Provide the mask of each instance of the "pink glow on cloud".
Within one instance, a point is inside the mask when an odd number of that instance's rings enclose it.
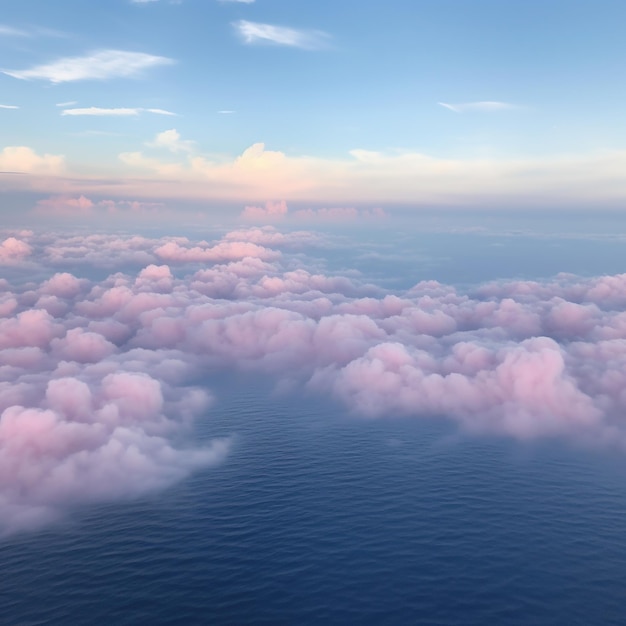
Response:
[[[278,202],[267,201],[264,207],[252,206],[246,206],[241,215],[242,219],[252,221],[260,221],[277,220],[286,216],[288,212],[288,208],[285,200]]]
[[[290,212],[285,200],[278,202],[267,202],[265,207],[253,206],[246,206],[239,217],[245,221],[265,223],[269,221],[281,220],[287,217],[292,217],[298,220],[323,222],[350,221],[361,219],[380,219],[388,217],[382,208],[376,208],[369,210],[360,210],[353,207],[343,207],[310,209],[301,209]]]
[[[187,247],[174,241],[170,241],[157,248],[154,252],[158,258],[169,262],[180,263],[205,263],[231,261],[242,259],[247,257],[258,258],[262,260],[269,260],[276,259],[280,253],[250,242],[230,241],[221,242],[211,246],[202,241],[198,246]]]
[[[34,209],[34,213],[41,216],[74,218],[79,217],[92,218],[98,215],[115,215],[150,216],[167,214],[164,204],[159,202],[146,202],[134,200],[115,200],[107,199],[95,201],[81,194],[76,196],[66,195],[55,195],[39,200]]]
[[[81,194],[79,197],[63,196],[54,196],[44,199],[38,201],[35,209],[35,213],[56,215],[57,216],[89,215],[94,207],[94,203],[88,198]]]
[[[0,243],[0,263],[7,264],[12,264],[20,262],[32,254],[32,247],[27,243],[14,237],[9,237]]]
[[[455,420],[465,431],[497,434],[524,439],[558,436],[597,445],[626,446],[626,275],[583,278],[563,274],[544,282],[521,281],[491,282],[467,294],[432,280],[396,294],[349,277],[293,266],[293,259],[276,247],[308,246],[315,237],[255,228],[230,232],[216,242],[194,242],[182,237],[154,238],[107,235],[28,235],[28,263],[39,263],[40,280],[21,285],[0,280],[0,533],[42,525],[77,504],[132,497],[172,484],[195,469],[217,462],[226,454],[227,442],[182,446],[174,445],[211,404],[210,392],[191,384],[199,375],[229,368],[272,374],[279,385],[305,387],[334,397],[356,414],[371,418],[398,415]],[[88,280],[54,268],[72,264],[114,269],[104,280]],[[8,249],[24,249],[10,241]]]

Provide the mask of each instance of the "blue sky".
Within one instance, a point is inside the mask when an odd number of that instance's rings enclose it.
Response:
[[[0,169],[71,179],[71,185],[37,184],[41,192],[107,195],[93,180],[107,178],[108,191],[121,198],[177,197],[176,184],[188,183],[181,197],[212,203],[285,199],[296,202],[399,205],[494,206],[504,203],[561,207],[595,200],[610,209],[621,206],[626,195],[623,172],[626,126],[623,121],[626,4],[616,1],[393,0],[356,2],[287,0],[222,1],[216,0],[112,0],[105,2],[23,0],[5,5],[0,23],[0,106],[0,123]],[[248,153],[244,172],[236,160],[253,145],[265,146]],[[269,176],[250,175],[251,171],[270,170]],[[8,151],[14,147],[28,148],[29,154]],[[45,154],[61,160],[45,163]]]

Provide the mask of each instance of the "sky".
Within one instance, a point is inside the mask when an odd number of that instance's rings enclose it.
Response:
[[[237,451],[237,434],[199,441],[193,426],[220,408],[218,375],[258,375],[271,392],[330,398],[356,419],[403,418],[446,419],[468,436],[504,437],[520,442],[551,439],[622,454],[626,447],[626,275],[623,271],[626,195],[626,125],[623,120],[626,4],[622,1],[506,0],[405,0],[346,2],[323,0],[109,0],[105,2],[23,0],[4,3],[0,24],[0,537],[63,519],[78,506],[137,497],[164,489],[198,470],[224,462]]]
[[[112,0],[105,2],[24,0],[5,4],[0,24],[0,187],[7,201],[1,211],[56,216],[93,213],[104,202],[122,213],[158,202],[173,215],[190,207],[201,213],[237,215],[247,207],[285,201],[295,210],[339,209],[417,212],[431,209],[544,210],[620,210],[626,198],[626,128],[623,115],[626,5],[618,0],[527,0],[406,0],[343,2],[332,0]]]

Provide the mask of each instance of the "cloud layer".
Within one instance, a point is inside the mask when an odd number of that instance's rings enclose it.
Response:
[[[218,441],[204,445],[186,443],[194,420],[205,415],[211,402],[211,392],[193,383],[199,375],[230,368],[273,375],[280,386],[333,396],[356,415],[373,418],[397,415],[453,420],[464,430],[519,438],[560,437],[594,446],[610,445],[626,450],[626,275],[581,278],[564,274],[546,282],[516,281],[487,283],[467,293],[430,280],[396,293],[351,277],[317,272],[302,254],[324,243],[321,236],[306,232],[284,233],[267,226],[230,232],[215,241],[192,241],[184,237],[149,238],[141,236],[10,233],[0,240],[0,262],[15,275],[14,283],[0,280],[0,532],[39,526],[81,503],[132,497],[172,484],[195,469],[219,462],[227,451],[228,442]],[[100,281],[85,279],[72,268],[109,269],[110,276]],[[32,276],[48,274],[34,283]]]

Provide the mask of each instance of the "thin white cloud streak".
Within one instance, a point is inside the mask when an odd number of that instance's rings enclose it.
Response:
[[[234,3],[251,4],[255,2],[255,0],[217,0],[221,3],[227,4],[228,3]]]
[[[520,107],[516,105],[504,102],[496,101],[480,101],[476,102],[472,102],[453,104],[442,102],[437,103],[441,106],[457,113],[470,112],[494,112],[519,109]]]
[[[29,33],[23,30],[12,27],[6,25],[0,24],[0,36],[19,37],[28,37]]]
[[[19,109],[21,107],[14,105],[8,105],[0,104],[0,109],[13,110]]]
[[[116,78],[127,78],[134,77],[151,68],[174,64],[173,60],[169,58],[138,52],[118,50],[101,50],[84,56],[66,57],[50,63],[36,66],[25,70],[18,70],[2,69],[2,73],[21,80],[45,80],[54,84],[86,80],[106,80]]]
[[[211,404],[209,391],[189,385],[199,375],[232,368],[271,375],[280,384],[333,396],[357,415],[373,418],[394,415],[430,419],[440,415],[473,433],[499,434],[523,440],[555,436],[592,446],[612,446],[626,452],[626,275],[583,278],[564,274],[551,280],[486,283],[468,293],[434,281],[422,282],[405,291],[390,291],[340,275],[326,275],[302,266],[295,269],[287,247],[298,253],[316,241],[315,236],[259,228],[233,232],[214,242],[192,241],[183,237],[150,238],[139,236],[13,233],[0,241],[0,263],[23,269],[25,287],[0,282],[0,357],[3,367],[0,402],[0,533],[41,526],[80,504],[134,497],[172,484],[195,469],[218,462],[228,450],[224,441],[206,446],[174,446]],[[111,276],[98,282],[76,277],[67,270],[84,265],[111,269]],[[46,271],[49,277],[34,285],[32,277]]]
[[[242,40],[247,44],[268,43],[311,50],[321,49],[328,45],[330,37],[327,33],[321,31],[297,29],[269,24],[241,20],[232,24]]]
[[[83,108],[66,109],[61,112],[61,116],[133,116],[137,116],[144,112],[148,112],[153,114],[169,116],[176,116],[175,113],[163,109],[143,108],[137,108],[121,107],[113,108],[91,107]]]
[[[72,106],[77,104],[77,101],[68,101],[66,102],[56,103],[55,107],[56,106],[59,107],[67,107]]]

